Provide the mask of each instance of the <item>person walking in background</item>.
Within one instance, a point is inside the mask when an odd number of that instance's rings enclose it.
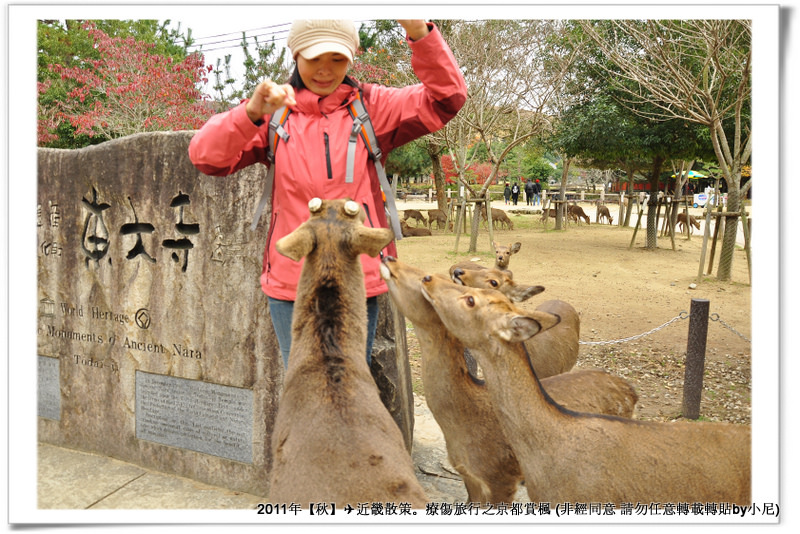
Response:
[[[535,206],[541,204],[541,187],[540,183],[538,179],[536,179],[533,185],[534,204],[533,205]]]
[[[467,99],[466,85],[456,60],[436,26],[423,20],[399,20],[412,53],[411,65],[420,83],[399,88],[358,82],[347,75],[359,47],[359,34],[353,22],[346,20],[295,20],[289,32],[287,44],[296,63],[288,83],[279,84],[269,79],[258,84],[250,98],[230,110],[213,116],[192,138],[189,148],[190,159],[201,173],[216,176],[226,176],[255,163],[274,166],[271,218],[260,280],[268,299],[270,313],[284,362],[287,367],[290,350],[292,312],[302,265],[277,253],[275,243],[309,218],[308,202],[315,197],[325,199],[350,198],[362,206],[366,216],[365,225],[387,227],[384,200],[376,168],[370,161],[365,143],[360,142],[353,147],[355,156],[349,169],[348,147],[354,122],[348,105],[360,98],[369,115],[384,161],[392,149],[439,129],[455,116]],[[368,314],[367,362],[376,330],[378,310],[377,296],[389,291],[379,273],[380,259],[362,255]],[[270,163],[268,135],[271,115],[285,105],[291,112],[282,127],[285,132],[275,149],[274,163]],[[396,256],[396,246],[391,242],[385,253]]]
[[[520,188],[516,181],[514,182],[511,188],[511,193],[512,201],[513,205],[517,205],[518,200],[520,192]]]
[[[503,194],[504,196],[505,204],[508,205],[511,197],[511,189],[508,182],[506,182]]]
[[[529,179],[525,184],[524,190],[525,188],[526,204],[529,205],[533,205],[534,189],[534,181]]]

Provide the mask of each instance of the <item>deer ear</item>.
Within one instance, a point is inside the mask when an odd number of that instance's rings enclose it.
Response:
[[[522,302],[527,300],[533,296],[541,293],[546,289],[542,286],[537,285],[537,286],[518,287],[508,298],[514,302]]]
[[[534,311],[524,315],[516,315],[510,318],[504,327],[498,330],[499,335],[508,342],[522,342],[532,337],[537,334],[554,326],[560,322],[560,317],[556,315],[538,311]]]
[[[366,254],[372,257],[376,257],[394,238],[394,234],[392,230],[387,228],[373,228],[362,226],[357,230],[355,237],[355,241],[358,253]]]
[[[498,335],[506,341],[514,343],[518,342],[522,342],[537,334],[541,329],[539,323],[533,318],[522,315],[510,316],[503,326],[497,330]]]
[[[314,249],[315,241],[313,233],[306,224],[302,224],[292,232],[276,242],[276,250],[281,254],[297,262],[309,254]]]
[[[511,246],[511,250],[512,254],[518,253],[521,247],[521,243],[520,242],[516,242]]]

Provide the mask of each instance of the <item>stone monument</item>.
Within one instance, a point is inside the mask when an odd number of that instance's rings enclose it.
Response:
[[[38,432],[40,441],[104,455],[238,491],[269,496],[270,440],[283,377],[283,366],[259,278],[269,218],[266,213],[254,233],[249,224],[265,178],[265,168],[257,164],[226,178],[204,176],[188,161],[187,148],[193,132],[138,134],[80,150],[38,149]],[[403,318],[395,310],[386,294],[382,296],[372,369],[383,400],[403,432],[409,451],[412,443],[413,406]]]

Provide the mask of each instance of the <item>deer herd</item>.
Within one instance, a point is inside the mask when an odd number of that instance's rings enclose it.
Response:
[[[624,504],[629,503],[719,503],[750,505],[751,461],[750,426],[704,422],[653,422],[634,419],[637,392],[626,380],[602,370],[576,368],[581,320],[578,311],[564,300],[545,300],[531,310],[522,303],[543,292],[545,287],[515,282],[508,263],[520,250],[520,244],[495,245],[495,265],[489,269],[470,262],[453,265],[448,274],[428,273],[392,257],[383,257],[380,268],[392,301],[414,328],[421,349],[421,374],[426,402],[445,439],[448,460],[461,476],[470,502],[484,505],[510,503],[523,485],[531,502]],[[272,436],[270,501],[305,506],[318,502],[346,504],[390,502],[425,508],[428,501],[400,431],[382,403],[366,361],[366,305],[360,254],[376,257],[393,238],[391,230],[364,226],[364,212],[354,201],[313,199],[309,204],[310,219],[276,244],[279,252],[297,261],[305,258],[294,309],[291,352]],[[469,358],[474,358],[483,373],[481,379],[470,369]]]

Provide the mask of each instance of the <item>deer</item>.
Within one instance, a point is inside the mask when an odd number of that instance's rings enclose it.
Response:
[[[426,236],[431,236],[432,234],[431,230],[425,227],[420,228],[416,227],[412,227],[408,226],[404,219],[400,221],[401,232],[403,237]]]
[[[420,222],[427,226],[427,222],[425,218],[419,210],[411,209],[406,209],[403,213],[403,221],[408,221],[408,219],[415,219],[415,226],[418,226]]]
[[[543,303],[538,307],[561,317],[559,324],[544,333],[539,337],[533,338],[525,342],[531,354],[531,360],[540,378],[551,377],[570,371],[577,362],[579,351],[580,319],[579,315],[572,305],[560,300],[550,300]],[[496,290],[502,293],[513,302],[521,302],[544,291],[544,286],[530,286],[518,285],[509,277],[498,271],[491,270],[471,271],[456,271],[450,275],[453,281],[464,286]]]
[[[519,465],[500,428],[484,382],[470,374],[464,358],[464,345],[446,329],[438,315],[422,293],[421,282],[426,272],[387,255],[382,261],[381,272],[389,290],[390,297],[401,313],[413,324],[420,346],[422,357],[421,371],[426,403],[444,435],[449,462],[460,474],[467,490],[469,502],[488,503],[511,502],[522,478]],[[589,370],[573,372],[543,379],[544,388],[559,401],[583,410],[631,417],[637,399],[635,391],[626,381],[602,371]]]
[[[687,212],[682,212],[677,215],[677,223],[680,227],[680,232],[683,233],[687,230]],[[688,215],[689,220],[688,229],[692,234],[694,230],[693,231],[692,227],[696,228],[699,232],[700,228],[700,224],[694,216]]]
[[[428,228],[432,230],[432,226],[435,221],[437,224],[437,229],[447,228],[447,214],[443,210],[437,209],[431,209],[427,210],[428,218]]]
[[[565,408],[546,392],[522,342],[545,333],[559,323],[558,316],[539,309],[525,312],[498,291],[463,287],[427,275],[422,282],[423,292],[449,331],[471,350],[484,370],[486,385],[505,435],[520,464],[529,498],[534,502],[603,502],[620,506],[626,503],[666,503],[721,502],[749,505],[751,497],[751,432],[749,426],[706,422],[653,422],[580,412]]]
[[[607,220],[609,225],[613,225],[613,219],[607,206],[603,205],[598,205],[597,209],[597,213],[596,222],[599,223],[604,218]]]
[[[492,208],[492,213],[493,229],[496,222],[508,229],[513,230],[513,223],[503,209]],[[487,220],[487,214],[485,206],[481,206],[481,215],[484,222],[488,221]]]
[[[277,252],[295,261],[305,259],[298,284],[292,324],[292,340],[290,358],[278,409],[271,444],[273,462],[270,485],[270,502],[302,504],[322,502],[356,506],[361,502],[407,502],[414,508],[424,508],[428,500],[415,475],[415,468],[398,427],[382,403],[365,358],[367,333],[366,298],[361,253],[375,258],[394,237],[390,229],[364,226],[365,214],[356,202],[349,200],[323,200],[316,198],[309,202],[310,218],[276,243]]]
[[[501,271],[506,272],[513,278],[513,274],[508,267],[510,262],[511,256],[519,252],[521,248],[521,242],[506,245],[502,245],[493,240],[492,245],[495,255],[495,259],[494,268]],[[487,267],[471,261],[466,261],[453,264],[449,269],[449,273],[452,278],[454,270],[459,269],[467,270],[470,269],[487,269]]]
[[[584,219],[587,225],[591,224],[588,216],[581,207],[576,204],[570,204],[568,207],[568,214],[570,218],[579,224],[579,219]]]
[[[450,275],[451,280],[455,283],[467,286],[499,290],[503,293],[513,302],[522,302],[542,292],[546,289],[542,285],[529,286],[515,283],[511,271],[502,271],[495,268],[479,269],[463,269],[458,267],[451,270]]]

